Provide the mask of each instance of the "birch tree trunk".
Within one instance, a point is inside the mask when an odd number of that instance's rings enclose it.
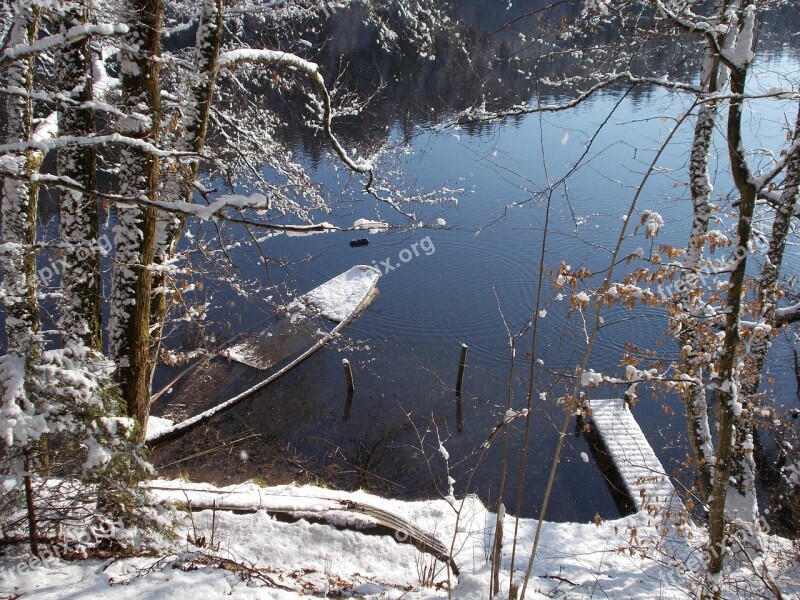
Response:
[[[79,343],[95,350],[102,351],[101,304],[101,284],[98,239],[98,208],[95,200],[78,191],[64,191],[61,198],[60,221],[62,252],[62,279],[61,328],[64,345]],[[61,48],[56,57],[57,86],[67,98],[58,105],[58,119],[60,135],[79,138],[93,134],[95,130],[94,110],[79,106],[93,99],[90,38],[84,37]],[[90,145],[71,145],[59,149],[57,161],[58,175],[70,178],[86,189],[95,190],[95,148]],[[87,2],[81,1],[68,6],[61,17],[60,28],[62,32],[88,22],[89,10]]]
[[[118,223],[114,229],[115,257],[110,316],[110,351],[117,364],[119,382],[128,415],[134,417],[139,427],[136,439],[144,441],[149,411],[150,385],[153,366],[150,354],[150,318],[152,283],[152,266],[155,243],[156,215],[154,209],[117,205]],[[160,0],[128,0],[123,7],[123,16],[130,25],[130,31],[123,39],[120,75],[123,98],[123,109],[129,114],[118,121],[117,128],[122,135],[140,139],[154,144],[158,141],[161,112],[159,75],[160,71],[160,38],[163,10]],[[120,159],[120,194],[127,196],[144,196],[155,200],[159,181],[159,158],[152,153],[133,146],[123,146]]]
[[[774,326],[779,292],[778,280],[791,223],[797,206],[800,182],[800,109],[794,129],[793,141],[786,158],[786,175],[780,201],[776,208],[766,260],[757,284],[759,313],[758,323]],[[743,393],[748,401],[754,399],[758,392],[762,378],[762,373],[771,344],[770,333],[762,329],[754,332],[750,341],[748,357],[751,361],[749,366],[750,376],[743,384]]]
[[[222,0],[202,0],[200,21],[196,35],[195,54],[195,81],[189,101],[185,109],[183,121],[183,133],[178,149],[182,151],[200,153],[205,145],[207,129],[218,70],[218,62],[223,32],[223,13]],[[169,276],[162,270],[157,270],[153,277],[153,296],[150,320],[150,328],[152,336],[151,351],[151,361],[156,364],[163,329],[168,310],[169,298],[168,292]],[[192,196],[199,169],[199,163],[196,158],[183,163],[177,158],[165,179],[165,200],[170,201],[180,200],[188,203],[192,201]],[[154,259],[156,264],[164,265],[173,258],[183,228],[184,217],[161,214],[157,223],[155,252]]]

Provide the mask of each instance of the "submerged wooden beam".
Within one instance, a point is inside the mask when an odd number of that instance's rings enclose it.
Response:
[[[284,321],[291,324],[293,317],[303,320],[324,318],[337,323],[332,329],[317,333],[318,327],[313,326],[311,338],[302,337],[310,346],[300,354],[296,354],[304,344],[296,344],[293,337],[290,354],[284,357],[283,366],[245,390],[203,411],[148,436],[145,443],[151,448],[178,438],[217,415],[235,406],[270,384],[304,361],[332,340],[364,310],[370,305],[377,295],[378,270],[372,267],[357,265],[344,273],[315,288],[287,307],[289,314]],[[233,358],[232,352],[238,355],[243,353],[245,345],[228,347],[228,360]],[[313,302],[314,312],[300,314],[303,310],[312,311],[306,305]],[[348,283],[357,285],[356,294]],[[235,361],[246,364],[250,361]]]

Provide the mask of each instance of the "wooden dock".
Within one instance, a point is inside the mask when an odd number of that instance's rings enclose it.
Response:
[[[594,426],[601,437],[616,468],[637,510],[660,514],[667,517],[685,513],[684,506],[663,466],[658,459],[628,407],[622,399],[594,399],[590,401],[591,417]]]

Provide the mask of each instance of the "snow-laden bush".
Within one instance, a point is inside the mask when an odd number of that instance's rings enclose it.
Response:
[[[100,354],[78,344],[64,348],[44,351],[37,357],[22,357],[12,352],[0,358],[0,430],[5,448],[2,463],[5,472],[12,475],[5,483],[7,501],[0,504],[0,524],[5,535],[22,532],[21,523],[33,521],[37,526],[37,537],[54,538],[61,535],[64,525],[122,520],[127,528],[139,531],[164,530],[138,482],[154,474],[145,457],[143,445],[134,442],[134,421],[123,415],[124,407],[112,378],[113,365]]]

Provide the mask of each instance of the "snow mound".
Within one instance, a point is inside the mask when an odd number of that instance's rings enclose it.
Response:
[[[358,230],[367,230],[370,234],[385,230],[389,228],[388,222],[377,221],[365,219],[357,219],[353,224],[353,229]]]

